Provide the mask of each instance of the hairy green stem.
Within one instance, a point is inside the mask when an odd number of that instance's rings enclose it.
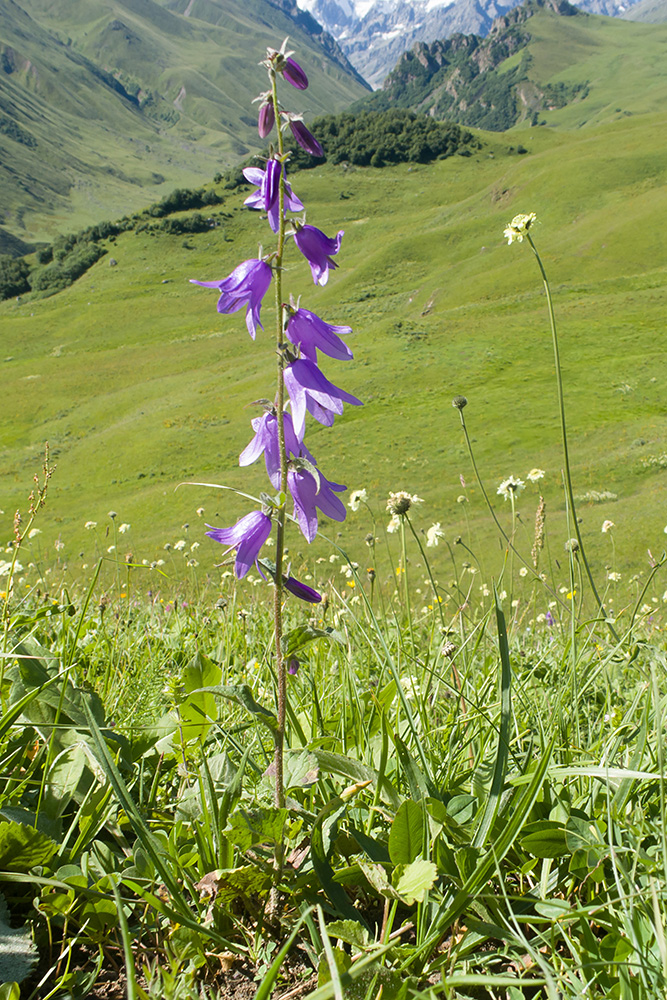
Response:
[[[274,281],[276,324],[277,380],[276,395],[276,409],[280,462],[280,488],[282,501],[277,514],[275,591],[274,596],[275,662],[278,692],[277,703],[277,726],[275,734],[274,768],[275,772],[274,802],[277,808],[284,807],[284,747],[286,708],[286,666],[284,662],[282,647],[282,617],[284,538],[285,530],[285,496],[287,489],[287,462],[284,427],[284,382],[283,378],[284,358],[281,347],[283,342],[282,263],[285,238],[284,203],[284,182],[282,172],[279,187],[279,224],[274,269]],[[282,162],[284,151],[282,128],[278,102],[276,74],[274,70],[269,71],[278,140],[278,155]]]

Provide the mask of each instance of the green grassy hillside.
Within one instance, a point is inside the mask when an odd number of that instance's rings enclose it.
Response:
[[[20,237],[40,238],[137,209],[178,185],[201,182],[260,146],[252,100],[266,85],[265,70],[257,64],[267,45],[278,46],[288,33],[313,83],[306,93],[291,93],[291,108],[312,114],[342,109],[365,91],[361,84],[286,15],[264,0],[215,0],[218,22],[198,18],[195,6],[187,17],[151,0],[138,3],[127,0],[62,0],[58,2],[0,0],[0,223]]]
[[[482,151],[424,167],[399,166],[380,170],[326,166],[293,175],[293,186],[308,208],[308,219],[328,232],[345,229],[339,268],[324,289],[314,288],[300,254],[289,252],[286,287],[328,321],[353,325],[354,362],[324,366],[331,379],[364,399],[364,408],[349,408],[332,430],[311,426],[307,439],[325,474],[354,488],[366,487],[379,517],[376,534],[383,538],[386,491],[406,489],[426,499],[417,519],[424,528],[439,520],[452,540],[462,534],[488,572],[499,570],[501,553],[470,469],[452,396],[463,392],[470,402],[465,412],[482,474],[507,526],[509,509],[494,492],[501,479],[542,467],[551,538],[567,540],[561,488],[561,456],[551,347],[544,299],[534,261],[526,245],[505,246],[501,232],[516,212],[537,211],[535,237],[551,277],[558,315],[576,493],[613,493],[605,502],[581,501],[580,512],[594,559],[602,569],[613,560],[608,537],[599,531],[605,517],[616,522],[616,555],[624,571],[646,565],[647,547],[657,556],[664,549],[667,409],[664,396],[667,367],[662,341],[665,305],[663,116],[654,114],[572,132],[532,129],[527,155],[517,156],[506,137],[486,136]],[[228,216],[221,229],[186,238],[142,233],[120,234],[105,257],[71,288],[49,299],[0,305],[6,381],[13,391],[2,412],[1,495],[6,538],[11,537],[11,513],[22,504],[47,438],[58,466],[42,535],[33,544],[49,554],[60,535],[70,573],[111,544],[109,509],[133,527],[117,543],[138,558],[158,559],[165,543],[184,537],[202,542],[197,558],[209,568],[215,556],[195,512],[202,505],[209,523],[227,524],[247,507],[232,495],[176,485],[185,480],[216,482],[250,491],[266,488],[262,469],[239,470],[236,459],[250,436],[251,401],[273,393],[270,334],[249,341],[242,316],[217,316],[215,292],[191,286],[187,279],[220,279],[269,240],[266,224],[242,207],[244,191],[232,193],[221,208]],[[364,536],[373,526],[360,511],[341,527],[354,559],[365,560]],[[537,494],[534,488],[519,499],[521,544],[529,551]],[[469,504],[458,504],[462,475]],[[268,302],[262,315],[270,332],[272,311]],[[98,521],[97,532],[83,530],[87,520]],[[295,533],[294,554],[307,548]],[[443,570],[447,550],[434,550]],[[340,526],[327,523],[324,530],[335,536]]]

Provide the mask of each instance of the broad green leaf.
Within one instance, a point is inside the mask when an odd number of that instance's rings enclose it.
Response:
[[[58,845],[49,837],[32,827],[11,821],[0,822],[0,870],[26,872],[36,865],[46,865],[58,849]]]
[[[423,902],[425,893],[433,887],[437,877],[437,868],[432,862],[423,860],[416,860],[404,868],[395,886],[396,890],[404,901],[409,905],[415,902]]]
[[[237,808],[230,817],[228,825],[224,832],[227,837],[243,851],[260,844],[278,844],[282,842],[285,825],[287,821],[288,813],[286,809],[273,807],[255,809]]]
[[[562,823],[549,820],[544,820],[527,824],[522,833],[519,841],[522,849],[537,858],[554,858],[563,856],[570,853],[566,839],[566,832]]]
[[[406,799],[399,808],[393,821],[389,836],[389,852],[391,860],[394,864],[409,864],[415,860],[417,856],[423,853],[425,849],[425,815],[423,805]]]
[[[467,794],[463,794],[452,797],[446,805],[447,811],[457,824],[464,825],[471,820],[475,813],[477,805],[477,800],[474,796]]]
[[[193,741],[205,739],[213,720],[217,718],[217,710],[215,698],[209,689],[219,684],[222,674],[221,667],[202,653],[197,653],[186,666],[183,672],[183,683],[187,698],[178,706],[179,725],[173,736],[173,744],[180,745]]]
[[[87,763],[87,756],[82,742],[78,742],[64,750],[57,756],[49,768],[43,800],[43,810],[50,819],[58,819],[73,799]]]
[[[368,947],[371,942],[369,931],[356,921],[352,920],[337,920],[327,924],[327,931],[331,939],[341,940],[361,950]]]

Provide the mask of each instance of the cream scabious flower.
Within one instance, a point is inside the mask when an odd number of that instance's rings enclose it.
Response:
[[[424,502],[423,499],[415,495],[411,495],[405,491],[390,492],[387,502],[386,510],[393,515],[401,516],[407,514],[411,507],[415,504]]]
[[[423,503],[423,499],[416,495],[412,495],[403,490],[396,492],[390,492],[386,505],[386,509],[392,516],[386,530],[390,533],[395,533],[401,525],[401,520],[408,512],[413,505],[419,503]]]
[[[436,522],[426,531],[427,541],[427,547],[433,547],[438,545],[440,540],[445,538],[445,533],[441,528],[440,522]]]
[[[522,492],[525,488],[525,483],[520,479],[518,479],[511,475],[500,484],[497,490],[497,494],[504,497],[505,501]]]
[[[118,529],[119,533],[125,533],[129,530],[130,530],[131,525],[128,523],[122,523],[119,527]]]
[[[603,521],[601,528],[601,533],[608,533],[616,525],[613,521],[607,519]]]
[[[544,470],[537,468],[532,468],[527,474],[527,479],[531,482],[536,482],[543,478],[545,474]]]
[[[368,495],[366,489],[360,489],[352,492],[348,504],[349,509],[353,511],[357,511],[362,503],[367,501]]]
[[[84,527],[87,530],[92,530],[97,527],[97,522],[95,521],[90,520],[85,522]]]
[[[509,246],[515,241],[522,242],[530,227],[536,220],[536,214],[534,213],[516,215],[504,230],[504,236],[508,241]]]

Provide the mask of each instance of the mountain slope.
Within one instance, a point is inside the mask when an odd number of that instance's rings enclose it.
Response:
[[[381,90],[362,102],[365,108],[385,109],[393,106],[425,111],[438,118],[501,131],[521,123],[578,127],[627,115],[661,110],[667,97],[667,65],[664,59],[667,29],[583,13],[565,0],[531,0],[495,21],[488,37],[456,35],[447,40],[417,45],[403,56]]]
[[[369,0],[301,0],[301,5],[308,8],[338,40],[351,61],[374,87],[380,87],[389,72],[393,69],[401,55],[416,43],[447,39],[456,33],[487,36],[494,20],[515,7],[520,0]],[[633,0],[581,0],[577,6],[588,12],[615,16],[624,15]]]
[[[258,65],[267,45],[278,46],[287,33],[313,83],[308,92],[292,94],[292,109],[315,113],[341,109],[365,92],[357,77],[327,53],[316,36],[307,33],[284,10],[265,0],[200,0],[170,5],[145,0],[0,0],[0,224],[20,236],[37,236],[137,208],[178,184],[196,183],[260,146],[250,99],[266,86],[265,70]]]
[[[648,23],[663,23],[667,21],[667,0],[640,0],[640,2],[633,6],[620,16],[624,19],[635,21],[640,21]]]

